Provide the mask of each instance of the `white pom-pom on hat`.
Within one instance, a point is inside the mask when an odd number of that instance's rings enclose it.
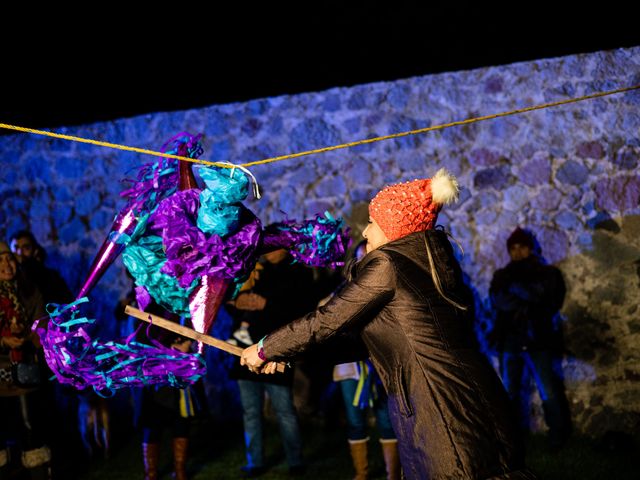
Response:
[[[431,179],[430,185],[432,194],[432,200],[438,204],[448,204],[457,201],[459,192],[459,188],[457,180],[453,175],[444,168],[440,168]]]

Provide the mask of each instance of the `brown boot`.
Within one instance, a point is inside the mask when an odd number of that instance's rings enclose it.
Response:
[[[0,479],[4,479],[9,477],[9,472],[10,454],[9,447],[4,449],[0,450]]]
[[[22,465],[27,468],[29,473],[29,478],[32,480],[51,480],[51,470],[50,466],[51,456],[51,452],[48,446],[45,445],[39,448],[22,452]]]
[[[353,480],[367,480],[368,474],[367,441],[368,443],[369,438],[361,440],[349,440],[350,451],[353,462],[353,464],[356,474]]]
[[[401,480],[401,472],[397,444],[397,439],[389,439],[391,440],[380,439],[387,473],[387,480]]]
[[[173,443],[172,443],[174,459],[175,480],[187,480],[186,467],[188,444],[188,438],[179,437],[173,439]]]
[[[156,443],[143,443],[142,446],[144,469],[144,480],[158,480],[158,471],[159,445]]]

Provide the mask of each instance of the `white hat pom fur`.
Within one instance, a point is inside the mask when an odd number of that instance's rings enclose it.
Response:
[[[430,184],[432,195],[432,200],[438,204],[448,204],[457,201],[459,192],[459,186],[456,178],[444,168],[441,168],[431,179],[431,184]]]

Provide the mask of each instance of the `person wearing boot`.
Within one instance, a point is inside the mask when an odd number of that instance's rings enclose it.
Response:
[[[268,395],[281,433],[283,447],[291,476],[302,476],[306,470],[302,453],[302,439],[298,417],[293,401],[293,369],[288,368],[285,373],[275,376],[254,374],[241,367],[240,362],[235,362],[230,374],[231,378],[237,380],[243,414],[246,465],[241,466],[242,477],[255,478],[263,475],[269,466],[265,451],[264,434],[268,425],[264,416],[265,395]],[[237,321],[246,321],[249,337],[255,339],[263,336],[314,307],[315,302],[308,293],[312,286],[313,275],[310,269],[299,264],[294,264],[286,249],[279,249],[263,255],[258,277],[254,275],[249,281],[250,287],[241,293],[232,304],[227,305],[228,310]],[[233,339],[244,347],[241,337],[236,334]]]
[[[398,457],[397,440],[390,422],[387,405],[387,396],[373,367],[369,361],[360,361],[335,365],[334,370],[334,380],[339,383],[344,403],[347,422],[348,442],[355,472],[354,480],[366,480],[369,474],[368,461],[368,445],[370,438],[367,431],[367,407],[371,408],[375,416],[378,431],[388,480],[400,480],[400,466]]]
[[[182,389],[175,388],[170,386],[153,386],[145,387],[134,393],[136,397],[136,417],[143,430],[143,439],[142,448],[145,480],[158,480],[159,449],[163,430],[168,427],[172,432],[172,446],[175,480],[187,480],[187,461],[191,421],[199,412],[203,403],[203,394],[200,390],[201,383]],[[188,352],[192,344],[191,340],[157,328],[149,332],[160,342],[182,352]],[[145,311],[167,318],[175,318],[152,301]]]
[[[354,480],[367,480],[369,471],[368,458],[368,450],[369,438],[367,430],[367,408],[370,407],[374,414],[379,435],[388,480],[399,480],[401,474],[397,446],[397,440],[389,419],[386,393],[370,360],[336,364],[333,370],[333,380],[339,384],[344,404],[347,423],[348,442],[355,472]],[[351,264],[360,260],[366,253],[366,241],[361,241],[354,249]],[[333,294],[321,301],[318,305],[320,307],[328,302]],[[349,269],[348,265],[345,272]]]
[[[0,242],[0,414],[3,420],[0,424],[0,476],[9,468],[10,459],[10,451],[7,447],[9,441],[15,442],[21,450],[21,462],[32,480],[46,480],[51,478],[51,453],[46,441],[45,409],[39,387],[42,380],[42,371],[37,364],[37,349],[40,348],[39,340],[30,328],[33,322],[45,314],[41,294],[35,286],[28,281],[18,266],[17,260],[5,242]],[[22,372],[31,372],[26,375],[18,374],[18,368]]]
[[[432,177],[389,186],[380,191],[369,204],[369,224],[362,234],[367,241],[367,253],[352,269],[351,279],[327,304],[271,333],[243,351],[241,362],[254,372],[276,373],[276,361],[287,361],[346,332],[353,332],[363,341],[388,393],[389,416],[398,441],[398,452],[404,476],[410,480],[437,478],[510,480],[536,478],[524,467],[524,450],[507,394],[492,366],[477,347],[461,269],[445,231],[436,227],[437,216],[444,204],[454,201],[458,195],[458,181],[442,168]]]

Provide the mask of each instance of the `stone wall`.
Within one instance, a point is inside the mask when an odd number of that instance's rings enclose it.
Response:
[[[266,223],[287,216],[299,218],[328,210],[347,219],[357,235],[366,221],[366,202],[385,184],[432,175],[442,165],[456,174],[463,188],[460,203],[442,212],[439,222],[448,227],[464,250],[462,265],[478,295],[480,322],[487,322],[487,290],[493,271],[507,262],[505,239],[517,224],[536,231],[544,256],[562,269],[569,290],[563,311],[568,352],[563,367],[576,428],[598,435],[606,429],[632,431],[640,426],[640,207],[640,176],[637,171],[640,152],[640,92],[631,92],[536,112],[257,167],[253,169],[263,189],[264,199],[247,203]],[[237,163],[413,129],[631,85],[640,84],[640,47],[415,78],[177,112],[163,113],[63,129],[65,133],[155,150],[177,131],[204,132],[205,158]],[[119,205],[120,181],[131,167],[150,160],[139,155],[22,134],[0,137],[0,165],[3,181],[0,187],[0,238],[22,227],[30,228],[50,252],[50,261],[76,290]],[[116,301],[129,286],[120,265],[113,268],[95,292],[97,315],[108,324]]]

